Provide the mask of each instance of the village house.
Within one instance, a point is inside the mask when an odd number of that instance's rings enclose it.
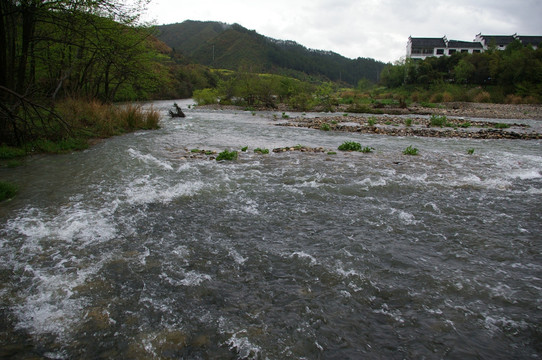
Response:
[[[494,45],[496,49],[503,50],[513,41],[518,40],[525,46],[530,45],[537,49],[542,42],[542,36],[506,35],[482,35],[481,33],[476,35],[474,41],[448,40],[446,36],[439,38],[422,38],[409,36],[407,47],[406,58],[419,59],[423,60],[428,57],[433,57],[448,56],[457,53],[470,53],[468,54],[479,53],[487,50]]]

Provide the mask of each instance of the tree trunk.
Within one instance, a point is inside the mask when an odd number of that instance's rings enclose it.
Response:
[[[36,15],[36,8],[34,4],[26,6],[23,5],[22,12],[22,32],[21,53],[18,66],[16,90],[19,94],[24,94],[27,86],[26,81],[27,67],[30,45],[33,39]]]

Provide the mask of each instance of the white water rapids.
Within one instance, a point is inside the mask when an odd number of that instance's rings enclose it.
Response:
[[[539,358],[542,354],[542,141],[407,138],[332,132],[275,126],[274,113],[187,109],[188,101],[179,101],[188,118],[169,119],[166,112],[172,101],[153,104],[163,113],[161,130],[140,132],[106,140],[86,151],[58,156],[36,156],[17,169],[0,169],[1,179],[17,183],[21,190],[16,198],[0,205],[0,300],[0,357],[63,359],[83,358],[300,359]],[[289,152],[260,155],[253,150],[300,145],[332,149],[338,154]],[[208,155],[194,155],[190,150],[238,150],[248,145],[236,161],[217,162]],[[373,154],[343,153],[335,149],[346,140],[375,148]],[[419,148],[418,157],[401,154],[409,144]]]

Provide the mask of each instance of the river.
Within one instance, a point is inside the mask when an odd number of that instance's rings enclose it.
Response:
[[[19,196],[0,205],[0,357],[59,359],[463,359],[509,359],[542,357],[542,141],[449,139],[371,135],[275,126],[282,113],[188,109],[189,100],[178,101],[188,117],[170,119],[166,114],[173,101],[153,103],[162,113],[161,130],[138,132],[108,139],[85,151],[55,156],[35,156],[17,169],[0,169],[1,179],[19,184]],[[270,149],[298,145],[334,149],[338,154],[291,151],[262,155],[253,151],[257,147]],[[191,158],[194,148],[212,151],[237,150],[249,146],[236,161],[214,161],[209,154]],[[345,141],[356,141],[376,149],[371,154],[337,152],[336,148]],[[409,144],[419,149],[417,157],[401,154]]]

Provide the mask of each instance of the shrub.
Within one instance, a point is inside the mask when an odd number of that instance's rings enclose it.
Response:
[[[454,99],[451,93],[446,91],[442,94],[442,102],[452,102]]]
[[[471,155],[474,154],[475,149],[473,148],[471,148],[467,150],[467,154]]]
[[[409,127],[412,125],[412,121],[414,121],[410,118],[408,118],[405,120],[405,124],[408,128]]]
[[[205,105],[214,104],[218,103],[218,93],[216,89],[212,89],[206,88],[208,89],[199,90],[195,90],[193,93],[193,98],[195,102],[199,105]]]
[[[320,126],[320,130],[327,131],[329,131],[331,129],[329,124],[325,123],[324,123]]]
[[[374,126],[376,122],[376,117],[372,116],[368,118],[367,122],[369,126]]]
[[[443,98],[443,94],[441,93],[434,93],[430,98],[429,102],[432,103],[438,103],[442,102]]]
[[[345,151],[360,151],[361,149],[361,144],[356,142],[349,142],[347,141],[338,147],[338,150]]]
[[[26,153],[23,149],[2,145],[4,146],[0,146],[0,159],[11,159],[24,156],[26,155]]]
[[[430,120],[430,125],[433,126],[437,126],[441,127],[445,125],[447,121],[447,117],[444,115],[441,116],[432,114]]]
[[[366,146],[366,147],[361,148],[359,151],[363,153],[371,153],[374,149],[374,148]]]
[[[265,154],[269,154],[269,149],[265,149],[257,148],[253,151],[256,153]]]
[[[487,103],[491,101],[491,97],[490,93],[486,91],[483,91],[474,96],[474,102],[485,103]]]
[[[1,201],[12,198],[15,196],[18,190],[17,186],[8,182],[0,181],[0,201]]]
[[[522,97],[517,95],[512,94],[508,94],[505,99],[505,103],[510,104],[520,104],[524,101],[522,101]]]
[[[248,150],[248,146],[246,146],[242,148],[241,149],[242,152],[246,152]]]
[[[498,129],[503,129],[510,128],[510,124],[504,123],[497,123],[493,126]]]
[[[471,127],[471,123],[469,122],[463,122],[459,124],[458,127],[465,128],[467,128]]]
[[[224,150],[223,152],[219,153],[217,157],[216,156],[216,161],[227,160],[236,160],[238,156],[238,152],[236,151],[232,151]]]
[[[408,155],[418,155],[418,149],[413,147],[414,146],[410,145],[403,151],[403,154]]]

